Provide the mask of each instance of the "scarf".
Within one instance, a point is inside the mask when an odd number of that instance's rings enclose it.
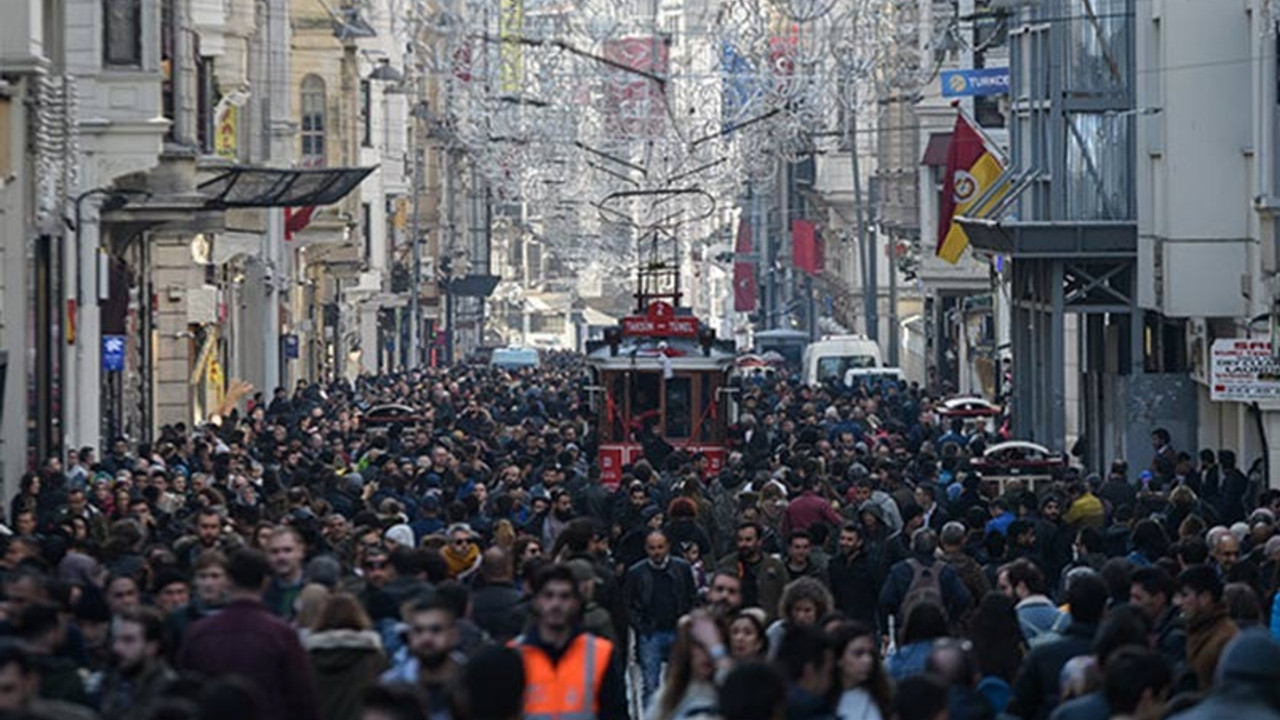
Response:
[[[469,544],[465,552],[460,553],[451,545],[445,547],[442,552],[448,568],[449,576],[456,579],[464,577],[477,567],[480,557],[480,552],[478,546],[474,544]]]

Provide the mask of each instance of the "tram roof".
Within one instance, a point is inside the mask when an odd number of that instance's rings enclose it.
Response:
[[[609,345],[601,341],[589,343],[587,358],[589,364],[602,369],[614,369],[635,368],[661,370],[664,365],[664,356],[668,358],[673,370],[706,369],[726,369],[732,366],[736,356],[731,342],[717,341],[712,343],[709,354],[704,354],[703,348],[695,339],[683,338],[672,338],[664,339],[641,337],[624,337],[619,344],[616,354],[612,353]]]

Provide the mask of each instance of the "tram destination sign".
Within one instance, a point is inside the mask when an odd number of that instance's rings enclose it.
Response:
[[[1272,400],[1280,400],[1280,363],[1273,357],[1271,342],[1264,340],[1234,339],[1219,339],[1214,342],[1211,349],[1210,379],[1211,401],[1250,402]]]
[[[649,305],[644,315],[630,316],[622,318],[622,333],[627,336],[658,337],[697,337],[699,321],[694,316],[676,316],[673,306],[664,302],[654,302]]]

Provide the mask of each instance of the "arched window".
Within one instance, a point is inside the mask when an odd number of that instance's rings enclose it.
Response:
[[[311,168],[326,166],[326,106],[325,85],[323,79],[315,75],[308,75],[302,79],[300,97],[301,129],[301,166]]]

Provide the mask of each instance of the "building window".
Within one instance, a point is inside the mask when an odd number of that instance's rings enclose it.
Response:
[[[360,117],[362,137],[362,146],[367,147],[372,147],[372,97],[371,82],[368,80],[360,80]]]
[[[1129,91],[1131,68],[1130,50],[1133,37],[1133,13],[1128,7],[1129,0],[1071,0],[1067,42],[1068,57],[1066,87],[1070,91],[1086,95],[1126,95]]]
[[[218,100],[218,94],[214,77],[214,57],[198,56],[196,63],[197,91],[197,139],[201,153],[210,154],[215,151],[215,110]]]
[[[301,127],[301,167],[312,168],[324,167],[326,163],[326,97],[324,80],[315,75],[308,75],[302,79],[300,97]]]
[[[361,203],[364,252],[364,258],[367,265],[373,265],[372,249],[373,239],[372,216],[372,207],[371,203]]]
[[[103,57],[104,65],[111,67],[140,68],[142,64],[142,0],[103,0],[104,23],[104,52]]]
[[[1131,181],[1132,175],[1133,124],[1131,117],[1102,113],[1069,113],[1066,120],[1066,151],[1067,213],[1070,220],[1131,220],[1134,216]]]

